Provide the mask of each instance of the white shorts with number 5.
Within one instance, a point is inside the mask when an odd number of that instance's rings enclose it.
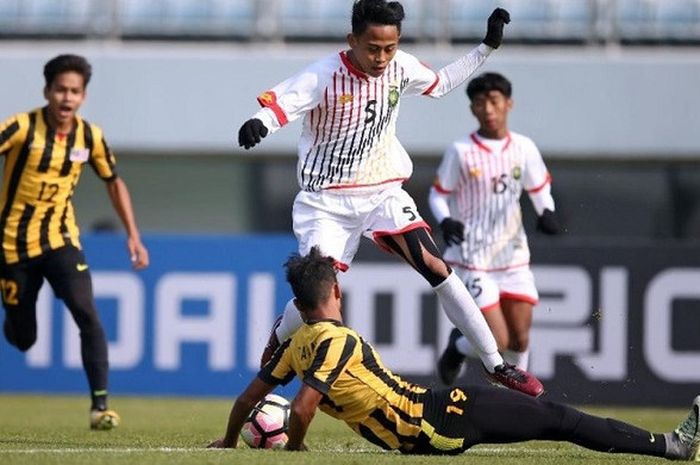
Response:
[[[508,299],[536,304],[539,298],[538,292],[535,285],[534,276],[529,266],[521,266],[499,271],[477,271],[459,267],[452,264],[455,271],[465,284],[480,309],[484,312],[494,308],[500,304],[501,299]]]
[[[292,214],[294,232],[298,240],[300,255],[306,255],[313,246],[318,246],[323,254],[332,257],[339,262],[338,267],[343,271],[349,267],[358,249],[361,237],[365,236],[375,241],[382,236],[399,234],[422,227],[430,229],[418,212],[414,201],[409,194],[398,185],[380,192],[364,195],[346,195],[332,191],[309,192],[305,191],[298,192],[294,202]]]

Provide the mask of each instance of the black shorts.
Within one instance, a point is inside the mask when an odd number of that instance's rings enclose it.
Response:
[[[92,298],[92,285],[89,271],[83,251],[71,245],[44,252],[41,256],[17,263],[0,265],[0,276],[2,287],[2,297],[4,308],[30,308],[34,306],[44,278],[48,280],[52,287],[56,296],[64,300],[73,300],[77,297],[85,297]]]

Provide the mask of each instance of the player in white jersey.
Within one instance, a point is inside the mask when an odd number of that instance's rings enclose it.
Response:
[[[478,130],[450,145],[443,156],[429,199],[432,212],[440,224],[446,244],[445,260],[456,270],[483,313],[507,362],[526,370],[528,359],[528,341],[533,309],[539,297],[529,265],[530,254],[519,202],[523,189],[527,192],[538,215],[538,230],[554,235],[559,229],[554,213],[554,200],[551,194],[551,178],[540,153],[533,141],[527,137],[508,130],[507,117],[513,105],[511,83],[499,73],[485,73],[470,81],[467,87],[472,112],[480,124]],[[454,330],[438,363],[438,372],[443,382],[453,385],[465,357],[471,352],[470,343]]]
[[[378,246],[403,258],[430,283],[450,320],[467,336],[477,351],[491,380],[536,397],[543,392],[542,384],[529,374],[505,363],[487,324],[462,282],[443,260],[430,235],[429,227],[418,212],[415,203],[401,185],[412,173],[412,161],[396,137],[396,120],[402,96],[417,95],[441,97],[466,80],[501,43],[504,23],[510,22],[508,12],[497,8],[489,18],[484,42],[460,59],[435,72],[407,53],[398,50],[401,22],[405,14],[400,3],[381,0],[359,0],[353,4],[352,31],[348,36],[349,49],[317,61],[299,73],[263,93],[258,99],[262,108],[239,129],[239,144],[247,149],[293,120],[303,116],[303,127],[298,150],[298,180],[301,190],[295,199],[292,213],[294,230],[299,242],[299,253],[306,256],[314,245],[336,259],[338,269],[346,271],[356,254],[362,235],[372,239]],[[264,364],[278,344],[295,332],[303,322],[291,300],[272,334],[262,359]]]

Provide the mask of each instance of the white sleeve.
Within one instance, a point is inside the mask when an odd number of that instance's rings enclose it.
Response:
[[[452,143],[447,149],[443,155],[441,162],[437,170],[437,175],[434,184],[435,188],[440,192],[445,194],[449,194],[456,188],[461,176],[461,157],[456,143]]]
[[[439,223],[447,217],[451,216],[448,201],[460,178],[460,172],[461,168],[459,152],[455,143],[452,143],[447,149],[443,155],[442,159],[437,171],[437,174],[429,195],[429,205],[434,217]]]
[[[523,180],[523,187],[527,192],[538,216],[542,214],[545,209],[555,211],[555,205],[554,200],[551,194],[551,177],[548,171],[541,155],[535,144],[531,142],[527,154]]]
[[[449,195],[441,192],[434,186],[430,188],[429,197],[429,205],[432,213],[438,224],[442,222],[446,218],[451,216],[448,203]]]
[[[494,49],[482,43],[464,56],[440,69],[437,74],[439,79],[438,83],[427,95],[437,98],[444,96],[467,80],[484,62]]]
[[[305,113],[317,106],[323,97],[324,88],[317,64],[313,64],[300,73],[286,80],[261,94],[257,99],[262,108],[251,117],[259,118],[271,133],[279,129],[288,123],[297,119]]]
[[[407,54],[412,59],[407,67],[409,74],[409,85],[404,92],[414,95],[421,94],[436,98],[442,97],[466,81],[484,62],[494,49],[482,43],[467,54],[442,68],[436,73],[431,69],[412,56]]]

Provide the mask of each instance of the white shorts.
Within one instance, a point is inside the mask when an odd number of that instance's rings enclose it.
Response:
[[[418,212],[414,201],[409,194],[398,185],[380,192],[364,195],[345,195],[328,191],[312,192],[302,191],[297,194],[293,206],[292,215],[294,232],[298,240],[300,255],[308,254],[313,246],[318,246],[323,254],[336,259],[341,270],[348,268],[357,252],[361,237],[364,236],[376,241],[378,237],[398,234],[422,227],[430,229]]]
[[[501,299],[508,299],[530,303],[534,305],[538,302],[539,296],[535,285],[534,276],[529,266],[522,266],[500,271],[475,271],[464,268],[454,267],[456,274],[461,278],[480,309],[484,312],[499,306]]]

